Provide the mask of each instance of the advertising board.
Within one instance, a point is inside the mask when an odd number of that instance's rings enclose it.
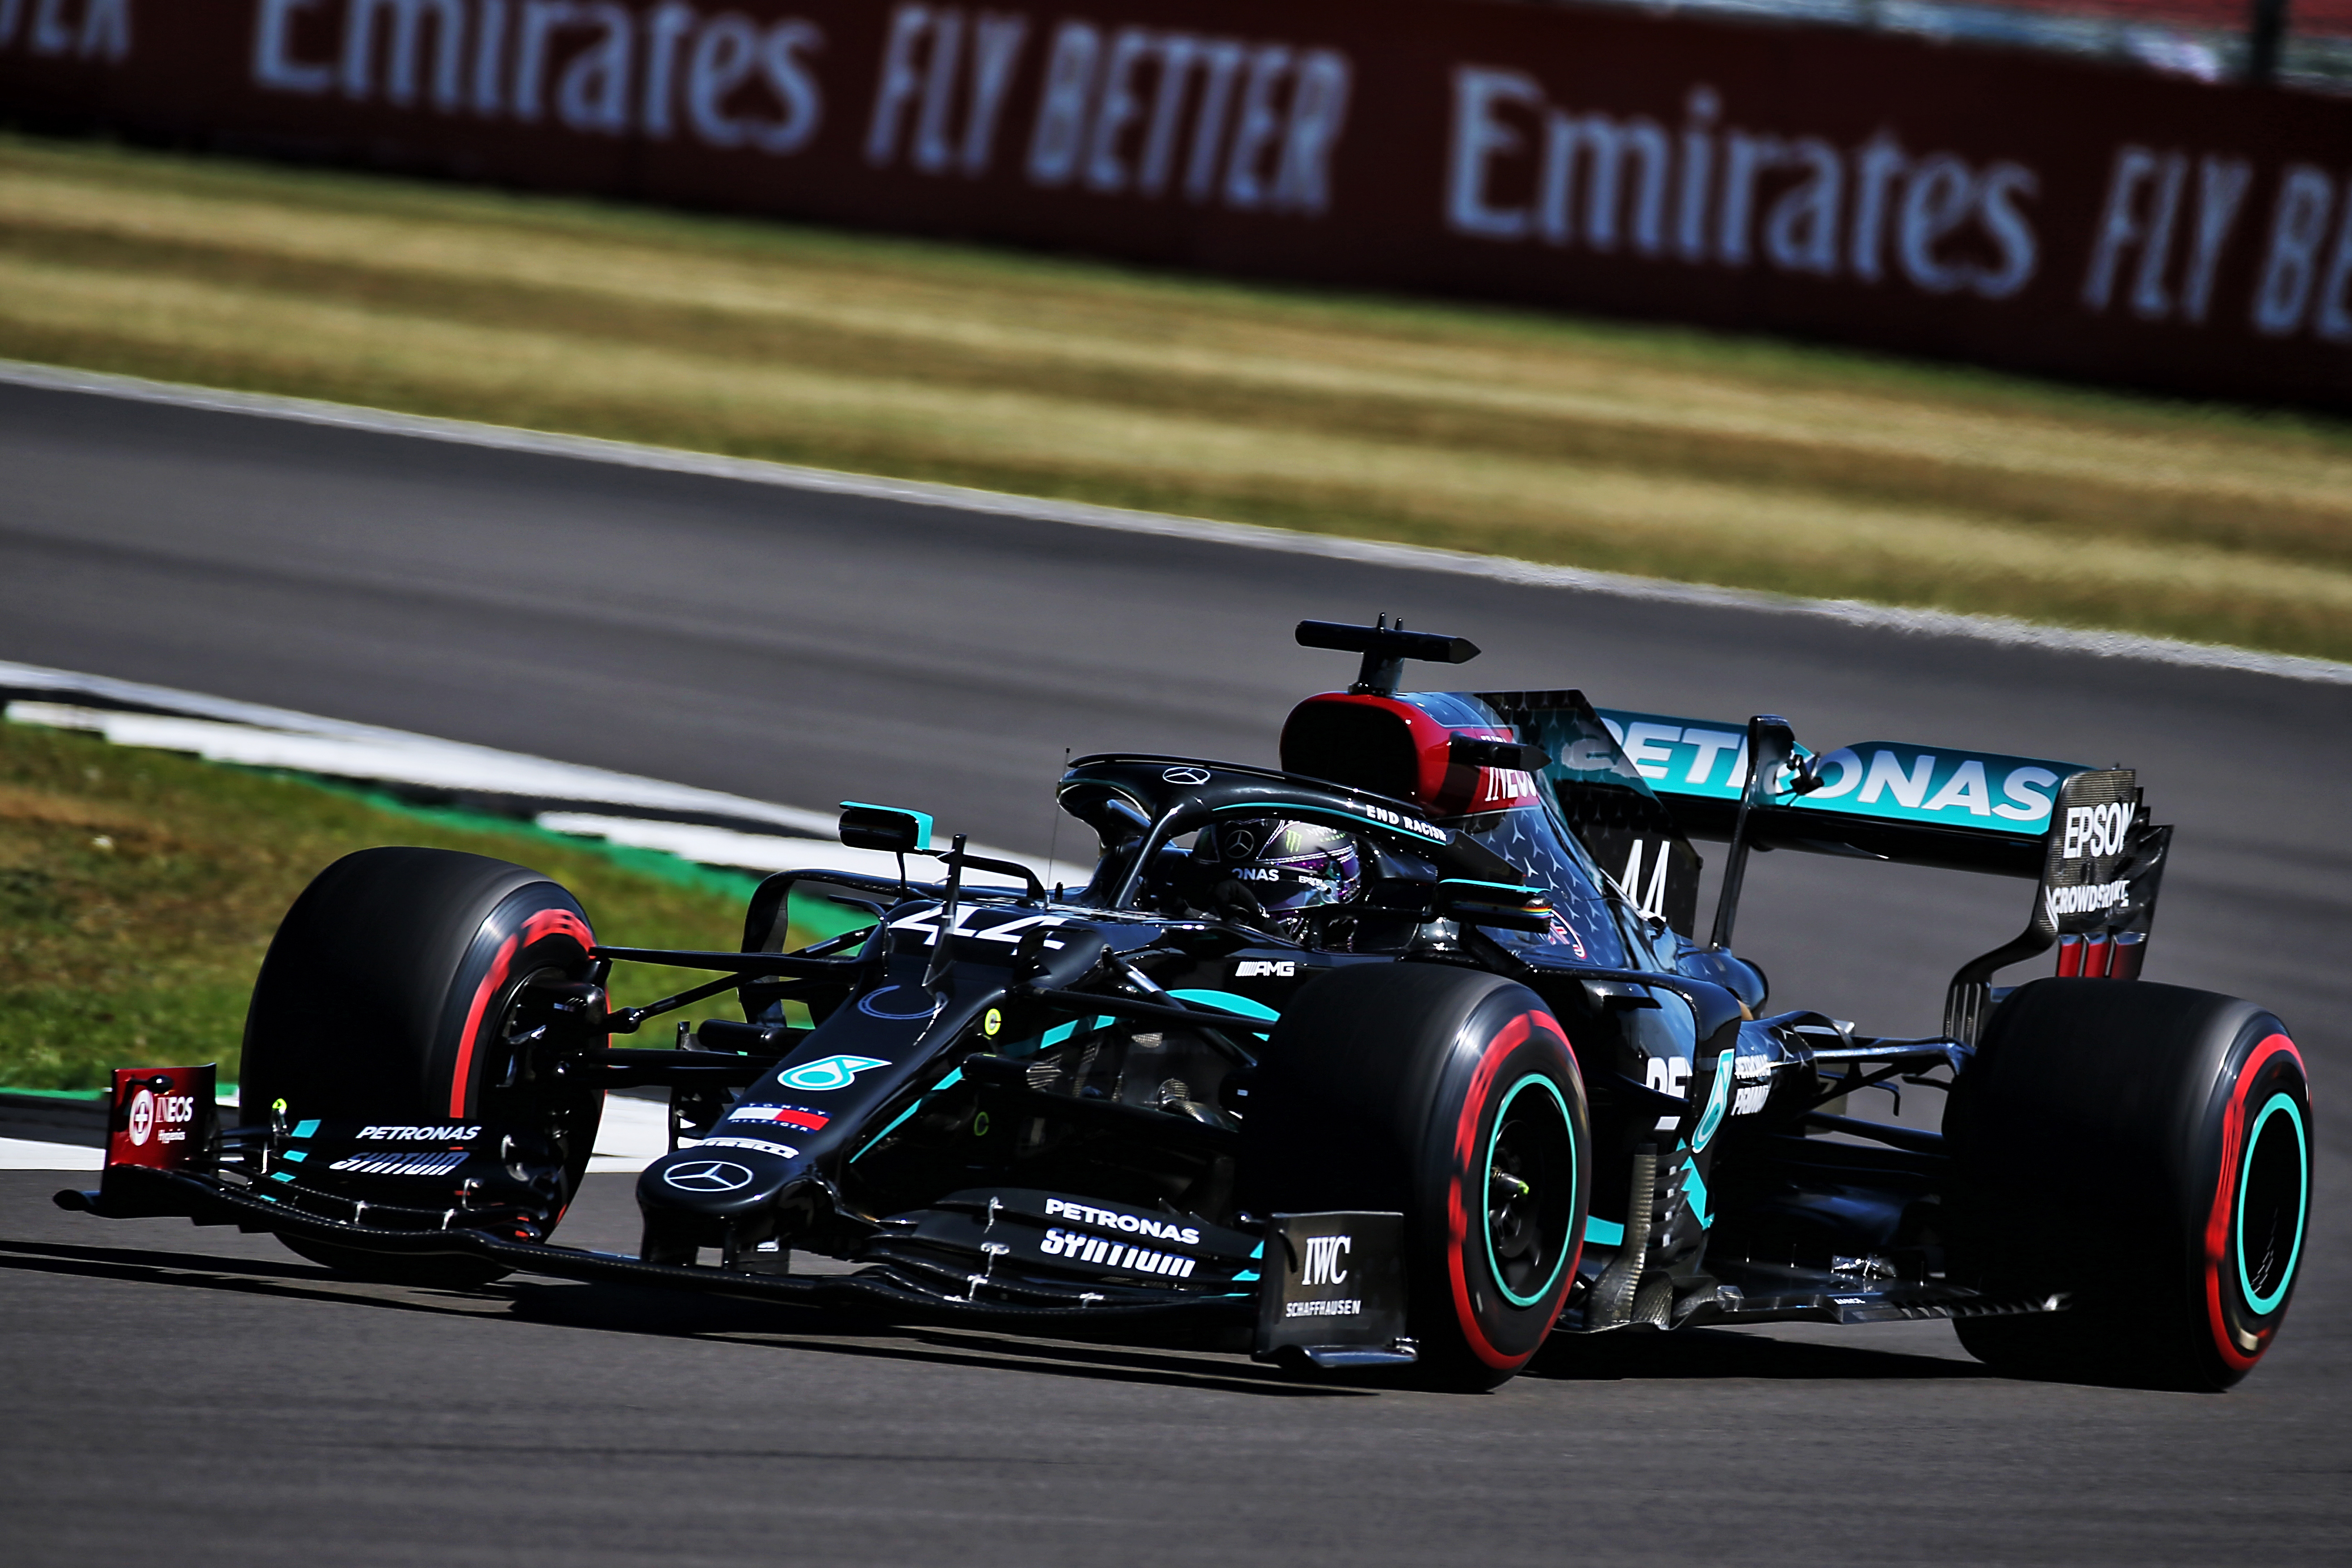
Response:
[[[209,145],[902,232],[1000,241],[1266,279],[1499,300],[1827,339],[2184,394],[2352,407],[2352,100],[2192,82],[2069,60],[1822,27],[1729,23],[1481,0],[1297,0],[1276,9],[1221,0],[1088,0],[1076,7],[832,0],[0,0],[0,100],[22,124],[101,127]]]

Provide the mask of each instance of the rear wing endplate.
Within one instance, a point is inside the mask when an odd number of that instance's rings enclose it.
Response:
[[[2039,884],[2032,912],[2021,936],[1961,966],[1947,992],[1946,1033],[1973,1043],[1994,998],[1990,981],[2000,969],[2058,946],[2058,974],[2132,979],[2140,973],[2172,829],[2152,823],[2133,770],[1874,740],[1816,753],[1797,746],[1790,763],[1749,799],[1748,839],[1758,847],[1795,849],[2032,878]],[[1623,758],[1687,835],[1729,839],[1748,783],[1747,726],[1623,710],[1598,710]]]

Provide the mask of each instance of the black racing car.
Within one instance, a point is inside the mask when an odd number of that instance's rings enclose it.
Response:
[[[1816,754],[1769,715],[1736,726],[1593,709],[1579,692],[1401,693],[1403,660],[1465,661],[1473,646],[1381,625],[1301,624],[1300,642],[1363,656],[1356,684],[1300,703],[1281,734],[1281,771],[1170,756],[1090,755],[1062,776],[1059,801],[1100,840],[1087,885],[1045,889],[1027,867],[931,846],[929,816],[851,804],[842,841],[897,855],[898,875],[788,871],[759,887],[737,952],[606,948],[567,891],[520,866],[419,847],[366,850],[324,870],[285,917],[258,977],[246,1033],[241,1127],[214,1126],[210,1068],[121,1070],[102,1185],[58,1200],[105,1215],[177,1215],[275,1233],[303,1256],[361,1276],[464,1285],[516,1269],[1053,1332],[1223,1343],[1299,1368],[1404,1367],[1454,1387],[1507,1380],[1555,1333],[1947,1317],[1982,1360],[2027,1374],[2218,1388],[2245,1374],[2279,1331],[2308,1226],[2311,1121],[2304,1066],[2284,1024],[2253,1004],[2138,979],[2171,830],[2151,823],[2129,771],[1873,742]],[[1958,969],[1938,1037],[1876,1039],[1818,1011],[1770,1009],[1765,975],[1729,946],[1748,855],[1801,849],[2018,876],[2037,885],[2025,932]],[[607,1089],[666,1086],[676,1145],[638,1180],[644,1242],[634,1258],[551,1245],[586,1167]],[[1941,1134],[1850,1115],[1858,1092],[1898,1081],[1948,1095]],[[621,963],[715,974],[654,1005],[614,1010],[604,983]],[[1718,911],[1702,938],[1694,837],[1727,840]],[[677,1023],[674,1048],[621,1046],[665,1016],[725,998],[740,1016]],[[1995,972],[2055,948],[2057,974],[2004,989]]]

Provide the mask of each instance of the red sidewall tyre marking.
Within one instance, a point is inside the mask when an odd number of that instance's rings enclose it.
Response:
[[[2305,1083],[2309,1081],[2299,1051],[2286,1036],[2273,1033],[2257,1044],[2235,1079],[2224,1117],[2219,1174],[2204,1235],[2206,1316],[2212,1341],[2223,1364],[2233,1373],[2245,1373],[2260,1359],[2278,1325],[2278,1319],[2248,1331],[2256,1343],[2251,1352],[2241,1348],[2225,1298],[2225,1273],[2231,1267],[2237,1179],[2241,1162],[2250,1152],[2245,1149],[2247,1107],[2253,1088],[2273,1058],[2284,1055]]]
[[[584,921],[570,910],[552,908],[535,910],[525,919],[519,933],[508,936],[490,964],[469,1005],[458,1047],[450,1087],[449,1116],[462,1120],[468,1114],[474,1056],[484,1016],[510,976],[516,956],[549,937],[569,937],[585,950],[594,947],[593,934]]]
[[[474,1054],[482,1019],[491,999],[505,982],[513,959],[520,945],[519,936],[508,936],[481,982],[471,1003],[459,1043],[450,1089],[449,1116],[461,1120],[466,1117]]]
[[[1478,1161],[1478,1131],[1502,1065],[1538,1028],[1555,1037],[1573,1070],[1579,1070],[1573,1048],[1560,1026],[1549,1014],[1530,1010],[1511,1019],[1484,1046],[1458,1114],[1447,1206],[1448,1237],[1447,1258],[1454,1310],[1466,1344],[1479,1360],[1496,1371],[1514,1372],[1533,1357],[1542,1340],[1523,1353],[1512,1354],[1495,1346],[1479,1323],[1471,1300],[1464,1260],[1470,1244],[1467,1206],[1463,1189],[1464,1178],[1475,1171]],[[1575,1279],[1581,1244],[1580,1226],[1571,1226],[1568,1258],[1559,1272],[1557,1287],[1542,1308],[1546,1328],[1557,1318],[1561,1300]]]
[[[522,944],[527,947],[550,935],[568,935],[577,941],[583,949],[592,949],[595,944],[593,933],[583,921],[570,910],[555,908],[535,911],[525,921],[521,933]]]

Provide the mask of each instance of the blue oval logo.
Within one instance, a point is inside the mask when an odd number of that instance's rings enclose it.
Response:
[[[894,984],[882,987],[860,999],[857,1005],[861,1011],[878,1018],[898,1020],[929,1017],[938,1009],[939,1002],[928,990]]]

